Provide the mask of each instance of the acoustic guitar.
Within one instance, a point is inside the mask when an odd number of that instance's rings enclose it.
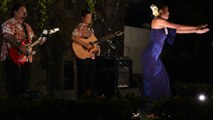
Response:
[[[91,53],[92,52],[97,49],[95,46],[96,45],[97,45],[116,36],[119,36],[123,34],[123,32],[118,31],[113,34],[108,35],[99,39],[98,39],[94,36],[88,37],[90,38],[84,39],[82,37],[82,41],[83,39],[85,43],[90,43],[94,46],[90,49],[88,49],[81,45],[75,42],[72,42],[72,48],[76,57],[83,60],[84,59],[88,58]]]

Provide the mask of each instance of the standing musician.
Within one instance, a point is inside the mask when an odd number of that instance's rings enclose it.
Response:
[[[93,41],[97,40],[94,34],[94,30],[91,27],[92,18],[92,14],[90,11],[86,10],[85,9],[82,13],[81,18],[82,16],[82,21],[76,26],[72,33],[71,39],[72,39],[73,44],[76,43],[81,46],[81,48],[88,52],[88,56],[84,59],[80,59],[82,58],[77,57],[76,61],[77,69],[78,88],[78,96],[87,95],[92,95],[90,94],[96,95],[95,78],[96,78],[95,59],[96,56],[99,56],[101,51],[99,46],[96,44],[92,44]],[[81,51],[77,51],[75,52],[79,52]]]
[[[29,84],[31,69],[31,64],[33,60],[33,59],[32,55],[36,53],[31,49],[27,49],[26,45],[32,43],[32,40],[35,36],[33,31],[30,25],[24,21],[27,16],[27,12],[25,4],[17,3],[18,4],[14,4],[11,10],[11,17],[2,24],[2,29],[3,39],[4,39],[1,51],[1,56],[0,60],[5,62],[5,70],[7,82],[7,88],[9,97],[13,97],[16,98],[20,97],[20,95],[24,94],[29,88]],[[18,51],[18,53],[28,56],[26,57],[26,61],[22,64],[16,64],[12,58],[14,54],[10,54],[10,49],[14,49]]]

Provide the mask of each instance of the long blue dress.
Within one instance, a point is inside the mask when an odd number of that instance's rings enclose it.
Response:
[[[173,43],[176,32],[176,30],[174,29],[167,28],[167,30],[166,31],[163,27],[162,29],[151,29],[150,40],[150,41],[144,51],[142,52],[141,57],[141,61],[143,73],[143,83],[144,91],[142,92],[144,97],[145,96],[148,97],[150,101],[152,101],[159,100],[159,99],[171,96],[171,93],[169,79],[167,72],[161,59],[161,54],[164,44],[165,40],[166,41],[170,44],[172,44]]]

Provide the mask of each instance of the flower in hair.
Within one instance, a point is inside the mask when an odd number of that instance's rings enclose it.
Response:
[[[159,16],[160,12],[159,14],[158,7],[156,5],[152,4],[150,7],[152,11],[152,13],[155,17]]]

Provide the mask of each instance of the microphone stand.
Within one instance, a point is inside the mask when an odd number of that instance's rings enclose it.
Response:
[[[60,30],[58,29],[60,28],[50,29],[48,26],[48,29],[43,31],[42,34],[41,38],[42,37],[46,37],[47,44],[47,48],[46,52],[47,50],[47,54],[46,61],[47,59],[46,65],[47,63],[47,70],[46,68],[47,72],[47,90],[48,96],[53,97],[54,97],[55,79],[54,81],[53,78],[49,75],[51,75],[50,73],[52,72],[50,68],[52,66],[49,66],[53,64],[52,63],[50,60],[50,48],[51,50],[50,45],[50,41],[47,39],[50,39],[52,33],[54,33]]]
[[[53,87],[54,83],[51,79],[50,81],[50,69],[49,71],[50,67],[50,63],[52,62],[49,62],[50,58],[50,49],[49,51],[50,47],[50,44],[48,39],[49,39],[51,34],[49,33],[51,33],[51,29],[48,29],[47,32],[47,36],[46,36],[48,41],[47,42],[47,74],[48,88],[48,94],[50,97],[54,97]]]
[[[119,61],[117,54],[117,47],[118,43],[116,41],[116,46],[111,40],[110,42],[110,40],[108,41],[107,39],[107,41],[111,47],[113,50],[114,48],[115,53],[114,51],[114,75],[115,73],[114,78],[114,84],[115,82],[114,91],[116,96],[118,93],[117,87],[118,89],[117,85],[118,87],[118,80],[117,82],[118,78],[118,65],[117,67],[118,63],[118,59]],[[107,24],[105,20],[101,20],[103,21],[101,22],[107,29],[110,33],[112,33],[115,39],[119,39],[118,38],[115,34],[114,31],[112,31],[111,27]]]
[[[112,31],[111,27],[106,23],[106,21],[104,20],[101,21],[101,22],[107,28],[108,31],[111,32],[114,37],[115,38],[118,39],[118,37],[115,35],[114,31]],[[118,45],[118,42],[117,42],[114,44],[112,41],[107,41],[111,47],[111,48],[116,50],[116,47]],[[116,44],[116,45],[115,45]]]

